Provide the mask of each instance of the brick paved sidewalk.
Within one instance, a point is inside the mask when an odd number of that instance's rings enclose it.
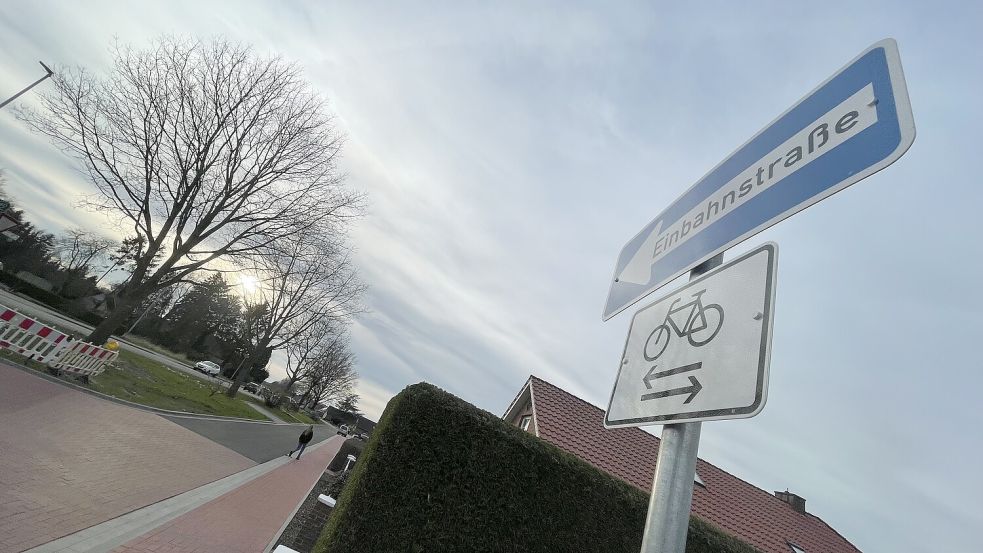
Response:
[[[181,516],[158,528],[116,549],[114,553],[174,553],[185,552],[208,553],[261,553],[273,541],[324,471],[345,439],[335,436],[316,449],[307,451],[299,461],[290,462],[252,481],[233,491]]]
[[[19,552],[89,527],[253,466],[254,462],[227,448],[154,414],[111,403],[0,363],[0,553]]]

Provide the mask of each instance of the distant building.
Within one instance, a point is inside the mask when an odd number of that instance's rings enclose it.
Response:
[[[353,425],[360,433],[371,434],[374,428],[377,423],[368,419],[362,415],[343,411],[332,406],[324,406],[323,415],[318,411],[319,417],[329,422],[341,424]]]
[[[603,410],[541,379],[531,376],[508,408],[503,419],[576,456],[601,470],[650,494],[659,448],[660,439],[638,428],[607,429],[603,427]],[[860,553],[858,549],[818,517],[806,511],[804,498],[787,491],[770,494],[699,458],[693,496],[692,513],[766,553]]]
[[[19,217],[18,213],[10,209],[10,203],[6,200],[0,199],[0,235],[11,240],[15,240],[19,237],[13,230],[17,227],[22,224]]]

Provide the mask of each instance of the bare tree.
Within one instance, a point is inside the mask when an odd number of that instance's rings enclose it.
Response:
[[[339,244],[322,240],[312,236],[297,236],[287,244],[273,244],[258,250],[250,259],[251,263],[245,270],[260,277],[256,300],[263,309],[256,309],[257,315],[250,325],[249,339],[253,350],[245,365],[249,366],[266,350],[283,349],[325,319],[341,322],[349,318],[360,310],[359,300],[364,287],[357,279],[351,262],[350,253]],[[234,397],[245,376],[245,372],[241,370],[228,392],[229,397]]]
[[[323,100],[309,88],[296,64],[256,55],[252,48],[219,39],[208,42],[163,38],[144,51],[116,45],[112,71],[103,78],[81,69],[56,72],[54,91],[43,95],[41,111],[20,110],[21,119],[82,162],[97,191],[83,203],[122,222],[128,233],[144,241],[127,284],[118,291],[117,306],[87,339],[99,343],[106,339],[150,293],[181,281],[218,259],[233,259],[295,235],[333,236],[359,210],[360,196],[344,187],[335,163],[342,143]]]
[[[320,401],[328,401],[343,398],[352,393],[353,389],[358,377],[354,367],[355,363],[354,356],[347,347],[347,342],[344,342],[345,347],[339,347],[318,359],[304,375],[306,390],[298,403],[301,407],[307,404],[315,404]]]
[[[53,252],[59,263],[65,271],[87,272],[96,264],[102,262],[112,248],[117,245],[116,241],[96,235],[82,228],[69,228],[64,235],[55,239]]]
[[[284,393],[289,394],[294,384],[304,378],[307,370],[319,359],[343,344],[343,335],[340,329],[341,324],[326,317],[314,321],[285,346],[287,361],[285,369],[287,378]]]

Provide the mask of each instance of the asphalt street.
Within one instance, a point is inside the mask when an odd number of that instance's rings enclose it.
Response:
[[[78,321],[35,301],[6,290],[0,289],[0,304],[35,318],[47,324],[55,325],[59,328],[79,335],[83,337],[93,330],[92,326]],[[138,352],[166,365],[179,370],[199,374],[188,365],[166,356],[135,345],[118,338],[122,349]]]
[[[191,417],[161,415],[165,418],[194,432],[226,447],[258,463],[262,463],[284,455],[296,447],[298,437],[307,426],[301,424],[281,425],[195,418]],[[310,445],[323,441],[336,435],[336,427],[326,424],[314,426],[314,437]]]
[[[45,323],[73,333],[77,333],[83,337],[92,331],[93,327],[67,316],[44,305],[30,299],[0,288],[0,304],[37,319]],[[167,356],[129,342],[122,338],[116,337],[120,344],[121,349],[134,352],[170,367],[209,382],[218,382],[228,386],[228,381],[218,378],[211,377],[195,370],[189,365]],[[263,399],[257,396],[240,389],[239,393],[249,395],[257,399]]]

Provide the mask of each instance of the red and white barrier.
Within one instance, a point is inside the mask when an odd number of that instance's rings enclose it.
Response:
[[[67,335],[56,330],[13,310],[0,306],[0,347],[7,349],[31,359],[43,362],[51,358],[70,339]]]
[[[99,374],[105,369],[106,365],[116,359],[118,352],[83,342],[74,341],[66,344],[64,348],[57,352],[53,361],[48,362],[50,368],[83,376],[95,376]]]
[[[75,374],[81,376],[95,376],[101,373],[109,363],[116,359],[118,352],[83,342],[73,340],[73,338],[42,323],[6,307],[0,305],[0,348],[4,348],[33,360],[46,363],[50,368]]]

